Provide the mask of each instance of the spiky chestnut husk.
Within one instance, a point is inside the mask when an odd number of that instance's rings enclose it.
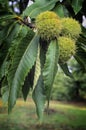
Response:
[[[74,55],[76,50],[76,46],[75,41],[70,39],[71,38],[63,37],[64,36],[58,38],[59,49],[60,51],[59,62],[61,63],[65,63],[70,59],[72,55]]]
[[[62,21],[63,29],[62,30],[62,34],[63,36],[67,36],[72,38],[76,40],[79,36],[79,35],[81,32],[81,27],[79,23],[79,22],[72,18],[64,18],[60,21]]]
[[[51,11],[47,11],[45,12],[44,12],[38,15],[36,19],[36,26],[38,33],[42,39],[49,40],[50,40],[54,39],[58,37],[61,31],[62,27],[60,18],[57,16],[58,15]]]

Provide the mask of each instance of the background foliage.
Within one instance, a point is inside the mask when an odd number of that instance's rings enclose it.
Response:
[[[63,101],[86,101],[86,73],[82,71],[82,69],[78,63],[73,59],[71,59],[68,64],[70,69],[71,69],[72,73],[74,77],[75,78],[69,78],[68,76],[64,75],[63,71],[62,71],[60,67],[59,70],[55,78],[54,85],[53,83],[53,88],[51,96],[51,99]]]

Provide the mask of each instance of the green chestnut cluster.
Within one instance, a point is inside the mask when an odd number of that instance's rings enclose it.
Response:
[[[76,41],[79,36],[79,35],[81,32],[81,27],[79,23],[79,22],[72,18],[66,17],[68,18],[59,18],[59,16],[55,13],[51,11],[48,11],[41,13],[37,16],[36,21],[36,25],[37,31],[41,38],[47,41],[57,39],[58,41],[60,51],[59,62],[64,63],[68,61],[71,57],[71,56],[75,54],[76,50]]]
[[[36,19],[36,26],[38,33],[42,39],[46,39],[47,41],[50,40],[57,38],[58,38],[58,37],[61,32],[62,26],[61,21],[59,17],[60,16],[57,16],[54,12],[50,11],[45,11],[47,12],[44,12],[38,15]]]
[[[79,23],[79,22],[72,18],[67,18],[69,17],[65,18],[62,18],[61,20],[62,24],[62,28],[61,35],[58,39],[59,47],[60,51],[59,62],[64,63],[66,63],[76,52],[76,47],[77,49],[76,45],[76,41],[79,36],[79,35],[81,32],[81,27]]]
[[[81,34],[81,27],[79,23],[79,22],[72,18],[64,18],[60,21],[62,21],[62,27],[63,25],[62,34],[64,36],[66,36],[71,38],[77,40],[77,37],[78,39],[80,32]]]
[[[68,61],[71,57],[71,56],[75,54],[76,48],[76,46],[75,41],[67,37],[61,36],[63,37],[59,37],[58,40],[59,48],[60,52],[59,61],[60,63],[64,63]]]

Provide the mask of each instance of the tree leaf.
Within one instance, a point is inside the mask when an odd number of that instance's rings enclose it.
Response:
[[[74,57],[76,60],[80,65],[83,69],[85,72],[86,70],[86,62],[85,65],[82,59],[80,59],[82,58],[77,55],[74,56]]]
[[[68,11],[65,7],[65,6],[59,3],[57,4],[56,5],[53,10],[55,13],[58,13],[56,14],[63,18],[64,17],[65,17],[69,16],[69,12]]]
[[[6,22],[7,20],[11,20],[17,17],[15,16],[17,15],[7,15],[9,14],[2,16],[0,18],[0,22]]]
[[[6,103],[8,102],[9,93],[9,89],[8,86],[5,86],[1,88],[1,93],[3,102]]]
[[[46,59],[45,64],[43,70],[43,76],[45,88],[46,96],[48,101],[49,101],[52,87],[54,80],[57,70],[57,64],[59,56],[59,49],[57,41],[51,41],[46,54]]]
[[[1,37],[0,42],[2,42],[0,50],[0,81],[1,79],[6,73],[8,69],[8,65],[10,60],[9,55],[9,49],[10,51],[12,47],[11,47],[13,43],[14,39],[16,39],[15,43],[16,42],[17,44],[17,39],[18,41],[17,36],[19,33],[20,31],[21,33],[21,27],[23,27],[17,24],[15,26],[14,24],[10,26],[12,26],[12,27],[9,33],[9,36],[7,36],[7,34],[9,30],[9,28],[7,31],[6,30],[7,28],[3,30],[5,31],[3,32],[2,33],[2,37],[1,35],[0,39]],[[12,54],[13,52],[13,51],[16,49],[12,50]],[[22,31],[24,31],[23,29]],[[6,31],[6,33],[4,32]]]
[[[72,0],[72,6],[74,10],[75,14],[76,14],[81,10],[82,6],[84,0]]]
[[[77,46],[76,55],[75,53],[75,58],[82,67],[83,65],[84,70],[86,70],[86,50],[85,52],[86,44],[86,38],[81,36],[80,36],[78,40],[76,46]]]
[[[39,78],[40,74],[41,74],[41,70],[40,57],[40,46],[38,46],[38,50],[36,62],[35,68],[34,79],[34,83],[33,87],[35,87]]]
[[[24,15],[29,16],[32,18],[35,18],[38,14],[45,11],[50,10],[54,7],[56,2],[60,0],[52,0],[54,1],[50,0],[51,1],[43,0],[44,1],[39,0],[39,1],[34,2],[31,6],[27,7],[25,11],[23,12],[23,16],[26,16]]]
[[[2,1],[4,0],[0,0],[0,13],[4,12],[8,13],[6,12],[12,12],[10,8],[9,9],[9,4],[8,0]]]
[[[6,77],[6,75],[8,71],[9,66],[9,62],[7,60],[7,55],[5,59],[3,62],[3,63],[0,68],[0,81],[5,75]]]
[[[86,52],[86,46],[83,45],[81,48]]]
[[[5,27],[0,30],[0,46],[3,40],[5,41],[5,38],[7,41],[7,38],[10,32],[12,33],[12,29],[14,32],[14,28],[15,28],[17,24],[14,22],[10,22],[12,23],[7,24]],[[18,29],[18,26],[17,27]],[[17,31],[17,30],[16,29],[16,31]],[[17,32],[16,33],[17,35]]]
[[[47,41],[40,39],[40,57],[41,69],[43,69],[45,62],[47,49],[49,44]]]
[[[21,47],[14,58],[13,64],[10,70],[8,79],[9,79],[10,92],[9,97],[8,111],[10,112],[15,104],[16,103],[16,99],[19,93],[19,91],[21,87],[24,83],[25,78],[32,68],[36,60],[38,46],[39,38],[38,36],[33,36],[35,37],[31,40],[30,44],[28,43],[29,44],[25,51],[22,54],[22,50],[24,46],[21,46]],[[25,43],[24,40],[23,42]]]
[[[6,37],[7,41],[8,42],[10,43],[10,41],[13,45],[13,42],[18,36],[20,32],[23,32],[20,30],[23,30],[23,26],[18,24],[19,23],[14,22],[16,23],[14,25],[11,29],[10,31],[10,27],[7,33],[7,39]]]
[[[33,88],[33,84],[34,76],[34,65],[33,67],[30,71],[30,72],[25,79],[24,84],[22,88],[23,97],[25,101],[26,101],[26,100],[31,88]]]
[[[43,118],[43,114],[45,105],[45,101],[46,97],[44,93],[45,92],[44,87],[43,78],[41,74],[39,78],[39,79],[35,88],[32,95],[34,101],[36,105],[36,111],[38,116],[40,120],[40,122]]]
[[[30,72],[25,79],[24,84],[22,88],[23,97],[26,102],[26,100],[28,95],[31,88],[33,88],[34,72],[35,68],[34,70],[35,67],[33,66],[31,70],[30,71]],[[24,45],[23,49],[25,50],[27,48],[28,44],[28,43],[32,38],[34,34],[31,30],[29,30],[26,36],[23,41],[24,41],[23,44],[23,45],[26,44],[26,48]],[[21,44],[20,45],[21,47]],[[19,47],[18,46],[18,48],[19,48]]]
[[[59,63],[60,66],[65,74],[70,77],[73,78],[73,76],[71,72],[69,70],[67,63],[63,64]]]
[[[61,4],[57,4],[53,10],[53,11],[59,15],[60,17],[64,17],[64,15],[63,6]]]

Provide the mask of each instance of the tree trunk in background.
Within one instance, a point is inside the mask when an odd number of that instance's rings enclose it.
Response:
[[[27,7],[29,0],[20,0],[19,4],[20,14],[22,14],[23,10]]]
[[[79,87],[80,89],[80,83],[81,82],[77,81],[76,81],[75,85],[76,83],[75,92],[75,97],[76,99],[74,100],[79,100],[80,98]]]

